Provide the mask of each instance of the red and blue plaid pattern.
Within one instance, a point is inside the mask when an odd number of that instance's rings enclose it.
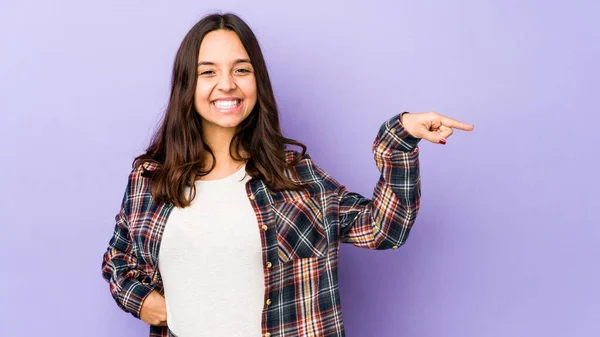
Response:
[[[381,175],[371,199],[349,191],[312,162],[310,155],[306,155],[294,168],[296,174],[286,173],[293,181],[308,183],[310,188],[300,191],[271,192],[262,180],[252,179],[246,185],[247,192],[257,217],[262,243],[264,274],[266,287],[262,317],[262,336],[271,337],[329,337],[345,335],[341,313],[337,273],[339,243],[343,242],[370,249],[396,249],[405,242],[419,210],[420,186],[417,139],[410,136],[400,124],[400,115],[396,115],[382,124],[373,145],[374,158]],[[116,225],[102,264],[103,277],[109,282],[111,294],[122,309],[138,318],[143,300],[153,289],[163,294],[162,280],[157,268],[158,254],[165,224],[173,205],[168,203],[153,204],[148,178],[142,176],[143,170],[155,170],[158,164],[147,163],[131,172],[120,210],[116,217]],[[150,337],[168,337],[168,327],[150,326]],[[300,155],[297,151],[287,150],[286,154],[288,161]]]

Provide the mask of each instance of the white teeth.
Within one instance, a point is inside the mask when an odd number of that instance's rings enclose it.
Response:
[[[240,104],[240,100],[233,100],[231,101],[217,101],[213,103],[217,108],[222,109],[230,109],[236,107]]]

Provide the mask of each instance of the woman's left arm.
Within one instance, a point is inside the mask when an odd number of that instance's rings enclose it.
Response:
[[[321,169],[315,166],[316,172],[329,184],[334,184],[337,193],[339,206],[340,231],[339,238],[341,242],[354,244],[355,246],[372,249],[395,249],[404,244],[415,220],[420,207],[420,181],[418,156],[419,150],[417,145],[421,138],[440,144],[445,144],[447,139],[452,133],[452,128],[470,131],[474,127],[435,113],[403,113],[393,117],[382,124],[373,145],[374,159],[381,173],[380,178],[375,187],[372,200],[357,193],[349,191]]]

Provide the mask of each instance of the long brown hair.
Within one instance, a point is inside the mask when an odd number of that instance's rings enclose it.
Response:
[[[197,176],[205,176],[215,168],[216,159],[211,149],[203,140],[201,118],[194,106],[194,96],[197,79],[197,61],[201,42],[207,33],[221,29],[233,31],[237,34],[248,54],[254,69],[257,86],[257,102],[251,113],[238,126],[230,145],[229,151],[232,158],[239,161],[246,160],[246,171],[252,178],[263,179],[268,188],[274,191],[283,190],[298,190],[306,186],[295,183],[285,175],[284,170],[294,166],[305,154],[307,146],[297,141],[284,137],[280,129],[278,112],[267,69],[258,41],[249,26],[234,13],[208,15],[195,24],[185,36],[177,52],[173,68],[170,98],[164,116],[145,153],[137,157],[133,163],[134,169],[147,162],[157,163],[154,170],[145,170],[144,175],[150,177],[153,198],[156,203],[170,202],[179,207],[189,206],[191,201],[184,193],[184,187],[189,186],[192,190],[192,199],[195,194],[195,188],[193,182]],[[286,159],[286,144],[302,147],[301,155],[288,163]],[[212,166],[205,171],[203,159],[207,153],[213,157]],[[242,157],[241,148],[247,152],[248,157]]]

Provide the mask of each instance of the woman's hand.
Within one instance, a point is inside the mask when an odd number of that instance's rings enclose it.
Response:
[[[164,298],[161,294],[156,291],[152,291],[146,298],[143,302],[140,315],[140,319],[146,323],[150,325],[159,326],[167,326],[166,302]]]
[[[467,124],[439,114],[435,112],[428,112],[424,113],[404,113],[401,117],[401,122],[406,130],[412,137],[425,139],[433,143],[446,144],[446,139],[453,134],[453,129],[457,129],[465,131],[471,131],[474,129],[474,125]]]

